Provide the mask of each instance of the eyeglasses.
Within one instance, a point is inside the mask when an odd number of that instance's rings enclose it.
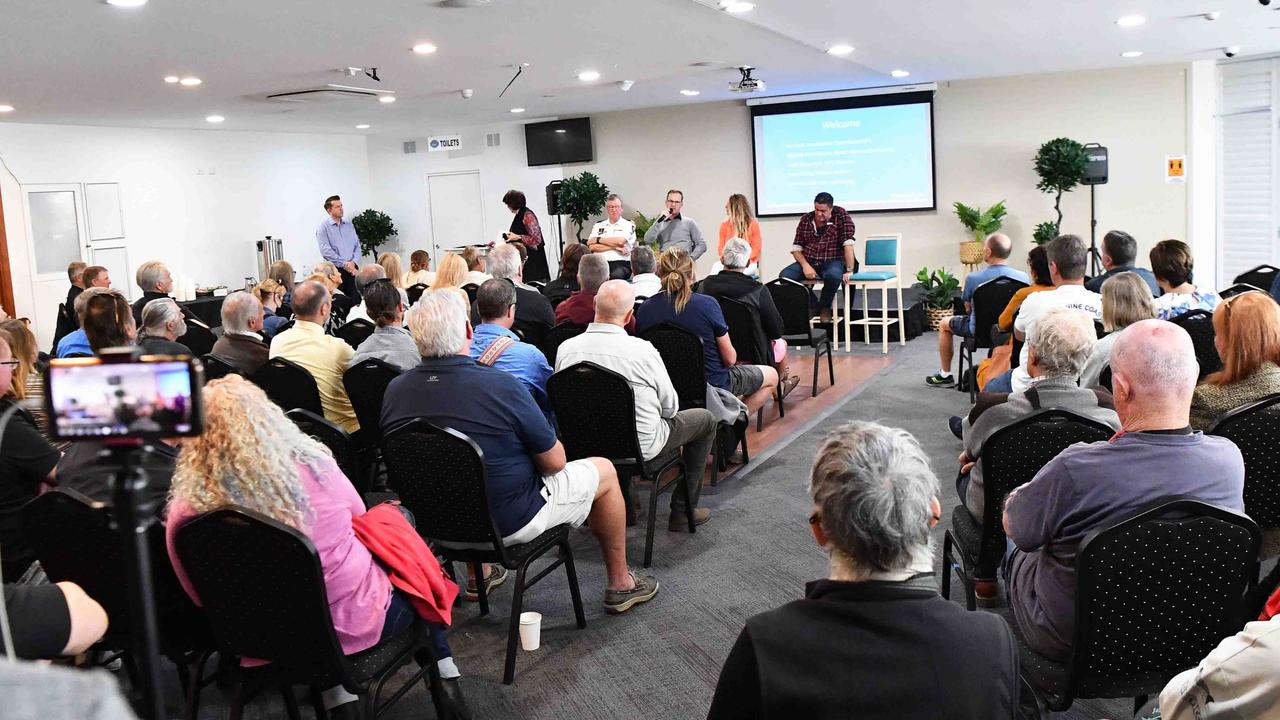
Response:
[[[21,364],[19,360],[11,360],[7,361],[0,361],[0,365],[7,366],[12,369],[17,367]]]

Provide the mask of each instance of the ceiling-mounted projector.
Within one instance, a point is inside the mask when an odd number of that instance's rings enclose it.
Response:
[[[752,77],[752,72],[754,68],[750,66],[741,66],[737,68],[741,74],[740,81],[729,81],[729,88],[730,92],[745,93],[761,92],[766,90],[766,85],[764,81]]]

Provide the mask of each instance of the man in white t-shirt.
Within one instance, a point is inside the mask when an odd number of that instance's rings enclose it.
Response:
[[[607,219],[594,224],[587,241],[589,252],[600,254],[609,264],[610,278],[626,280],[631,277],[630,254],[635,245],[636,237],[635,225],[632,221],[622,218],[623,202],[618,194],[610,194],[606,200],[605,207]]]
[[[1102,317],[1102,303],[1100,294],[1087,290],[1084,286],[1084,274],[1087,261],[1087,250],[1082,239],[1075,235],[1060,235],[1046,246],[1051,278],[1055,286],[1055,290],[1030,294],[1019,308],[1014,324],[1014,333],[1017,340],[1024,341],[1031,327],[1048,309],[1061,307],[1083,311],[1099,321]],[[1026,392],[1032,385],[1032,378],[1027,374],[1028,348],[1024,342],[1017,367],[1008,372],[989,381],[983,389],[986,392]]]

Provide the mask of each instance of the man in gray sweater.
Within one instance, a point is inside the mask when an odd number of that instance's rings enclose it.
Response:
[[[706,244],[700,229],[693,220],[682,215],[683,193],[679,190],[673,189],[668,191],[666,199],[667,212],[656,220],[645,233],[644,240],[646,244],[652,244],[656,241],[660,252],[673,248],[682,248],[688,252],[691,260],[695,261],[706,252]]]

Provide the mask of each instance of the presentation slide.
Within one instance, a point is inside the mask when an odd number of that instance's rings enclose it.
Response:
[[[761,216],[801,214],[813,210],[813,197],[820,192],[830,192],[838,205],[851,212],[922,209],[934,208],[931,103],[916,103],[777,114],[758,114],[753,117],[757,214]]]

